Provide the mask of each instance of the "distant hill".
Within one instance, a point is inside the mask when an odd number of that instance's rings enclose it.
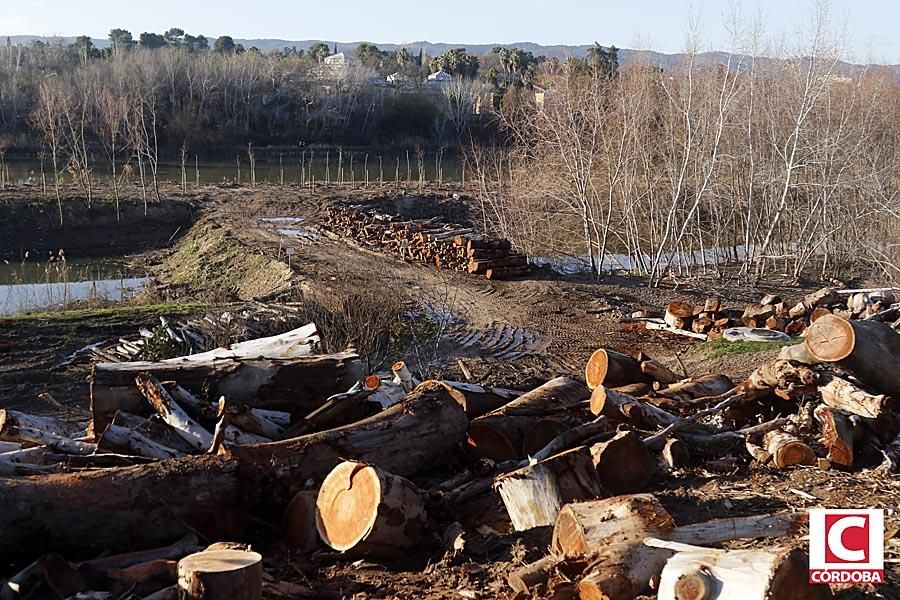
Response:
[[[469,53],[479,54],[488,53],[496,46],[515,47],[531,52],[536,56],[555,57],[562,60],[568,57],[584,58],[591,44],[579,45],[543,45],[531,42],[519,42],[508,44],[472,44],[417,41],[403,44],[385,43],[377,44],[380,49],[390,51],[402,46],[408,47],[415,56],[422,49],[427,55],[436,56],[449,49],[464,47]],[[338,52],[352,52],[361,42],[337,42],[326,40],[289,40],[270,38],[252,39],[235,38],[235,43],[240,43],[246,48],[255,47],[264,52],[288,48],[307,49],[315,43],[325,43],[331,48],[337,47]],[[619,50],[619,65],[627,66],[636,62],[648,63],[670,70],[684,61],[686,55],[679,53],[669,54],[645,50],[622,49]],[[35,40],[58,44],[70,44],[75,40],[75,36],[53,37],[26,35],[9,36],[12,44],[29,44]],[[702,64],[724,64],[730,56],[727,52],[716,51],[700,54],[699,59]],[[842,62],[838,73],[848,74],[865,66]],[[900,64],[881,66],[891,73],[900,82]],[[103,48],[109,46],[109,39],[92,39],[96,47]],[[0,43],[6,42],[0,37]],[[213,38],[209,38],[212,45]]]

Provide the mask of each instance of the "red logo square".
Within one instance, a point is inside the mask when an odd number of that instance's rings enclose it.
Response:
[[[830,564],[840,564],[865,563],[869,562],[870,524],[869,515],[865,513],[857,514],[825,514],[825,532],[827,542],[825,546],[825,561]]]

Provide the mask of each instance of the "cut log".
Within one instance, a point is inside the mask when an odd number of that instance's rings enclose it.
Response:
[[[332,396],[319,408],[308,414],[304,418],[285,430],[281,437],[284,439],[346,425],[374,415],[382,410],[381,404],[376,401],[368,401],[382,382],[377,376],[373,376],[374,380],[372,388],[361,386],[355,386],[349,391]],[[402,387],[397,384],[397,388],[402,392]]]
[[[91,379],[91,404],[96,430],[102,431],[117,410],[138,414],[146,402],[134,383],[135,377],[142,373],[150,373],[160,380],[174,380],[187,389],[197,391],[209,387],[209,397],[216,398],[223,395],[231,401],[243,403],[255,408],[289,411],[296,417],[304,415],[321,405],[327,398],[348,388],[362,376],[358,355],[351,353],[300,357],[287,359],[253,358],[239,359],[229,358],[206,361],[101,363],[94,366]]]
[[[48,430],[31,427],[24,423],[30,423],[40,426],[40,421],[34,421],[42,417],[35,417],[14,411],[0,411],[0,429],[5,440],[40,445],[59,452],[77,455],[90,455],[97,451],[96,444],[73,439],[59,435]]]
[[[646,395],[653,391],[653,386],[648,383],[641,382],[612,388],[616,391],[631,396],[638,397]]]
[[[661,573],[658,596],[659,600],[826,600],[832,597],[829,586],[809,583],[809,562],[805,551],[800,548],[771,547],[764,549],[738,550],[698,549],[677,553],[668,560]]]
[[[83,427],[55,419],[51,417],[44,417],[32,415],[9,409],[0,410],[0,439],[14,442],[18,441],[15,434],[10,432],[15,430],[42,431],[57,437],[65,438],[74,436],[84,429]]]
[[[284,429],[266,418],[254,413],[251,408],[244,404],[227,400],[223,395],[219,400],[217,406],[217,415],[220,419],[223,414],[228,413],[230,423],[243,431],[272,440],[280,438]]]
[[[0,529],[5,533],[0,538],[0,556],[15,555],[16,559],[49,549],[74,555],[95,554],[107,550],[114,552],[161,546],[194,530],[213,540],[241,535],[252,497],[251,491],[242,485],[237,463],[217,457],[192,456],[136,466],[44,475],[40,477],[12,478],[0,479]]]
[[[651,378],[642,371],[640,363],[632,357],[611,350],[599,349],[592,354],[585,367],[585,377],[588,387],[592,390],[601,385],[609,387],[616,387],[639,382],[650,382]]]
[[[832,314],[831,310],[823,306],[820,306],[814,309],[813,309],[810,315],[810,323],[814,323],[823,317],[828,316]]]
[[[126,567],[109,569],[105,575],[111,580],[133,586],[146,583],[156,583],[164,585],[174,584],[177,580],[177,560],[157,559]]]
[[[646,402],[615,390],[600,386],[595,389],[591,395],[590,406],[591,412],[596,415],[602,414],[615,421],[624,421],[641,428],[665,427],[679,421],[678,417]]]
[[[469,426],[469,439],[467,451],[474,456],[498,461],[509,460],[520,460],[538,451],[568,427],[582,421],[571,409],[577,408],[591,395],[583,383],[560,376],[522,395],[503,406],[472,421]]]
[[[830,314],[818,320],[808,329],[805,344],[810,354],[821,362],[834,363],[854,375],[868,386],[888,395],[900,397],[900,370],[897,366],[900,362],[900,335],[887,324],[882,322],[857,320],[849,321]]]
[[[719,395],[727,392],[733,388],[734,384],[727,376],[709,374],[700,377],[682,380],[654,393],[654,396],[672,401],[676,407],[680,403],[685,403],[695,399]]]
[[[703,312],[710,313],[717,313],[721,310],[722,306],[721,299],[717,297],[709,297],[705,300],[703,308]]]
[[[162,460],[181,456],[182,453],[162,445],[131,429],[124,425],[125,419],[117,415],[98,439],[98,449],[109,451],[118,452]]]
[[[779,352],[779,359],[793,361],[809,365],[819,364],[818,360],[810,354],[804,342],[785,346]]]
[[[475,419],[501,407],[518,398],[523,393],[513,390],[494,387],[485,387],[469,383],[448,381],[444,380],[442,384],[446,386],[451,395],[464,409],[469,419]]]
[[[174,543],[163,547],[124,553],[94,559],[81,563],[102,574],[111,569],[122,569],[150,561],[163,560],[177,560],[187,555],[201,550],[198,539],[195,533],[188,533]]]
[[[664,538],[678,543],[706,545],[718,544],[729,540],[777,537],[800,534],[808,519],[806,512],[785,512],[719,519],[677,527]]]
[[[882,394],[874,394],[867,391],[848,380],[831,373],[821,373],[819,379],[819,390],[822,400],[829,406],[863,417],[874,430],[879,432],[888,428],[891,415],[888,406],[888,399]]]
[[[776,305],[782,302],[782,298],[780,296],[773,294],[767,294],[760,300],[760,304],[765,305]]]
[[[611,440],[591,445],[591,452],[600,483],[607,493],[616,495],[640,492],[649,482],[655,469],[655,461],[638,435],[632,431],[620,431]]]
[[[394,376],[394,382],[400,384],[403,388],[405,392],[411,392],[420,382],[414,379],[405,362],[403,361],[398,361],[393,364],[392,369]]]
[[[821,442],[828,452],[827,457],[832,463],[849,469],[854,465],[853,426],[847,414],[825,405],[819,405],[814,412],[816,419],[820,423],[821,433]]]
[[[549,555],[541,559],[523,566],[509,574],[507,581],[511,588],[517,593],[522,594],[533,592],[535,587],[541,585],[545,584],[553,573],[555,566],[559,563],[559,558]]]
[[[138,388],[154,409],[168,425],[172,427],[181,437],[199,451],[206,451],[212,444],[213,436],[201,426],[188,416],[156,378],[148,374],[140,374],[134,379]]]
[[[680,378],[667,367],[658,361],[653,359],[645,360],[640,363],[640,368],[642,372],[657,382],[667,385],[676,383]]]
[[[825,306],[842,302],[841,301],[841,296],[834,288],[823,288],[805,296],[802,301],[802,303],[809,311],[820,306]]]
[[[772,458],[773,465],[780,469],[795,465],[808,465],[815,464],[816,458],[812,449],[807,445],[792,435],[782,430],[769,431],[764,437],[765,450]]]
[[[262,600],[262,579],[263,575],[262,556],[255,552],[240,550],[206,550],[188,556],[180,560],[177,565],[179,596],[179,600]]]
[[[628,542],[638,543],[648,536],[664,537],[675,528],[672,517],[652,494],[634,494],[593,501],[568,504],[561,509],[555,522],[550,550],[557,556],[572,557],[588,554],[610,546]]]
[[[671,327],[677,329],[689,329],[691,321],[694,316],[694,306],[684,302],[670,302],[666,308],[664,318],[665,323]]]
[[[318,544],[318,539],[316,527],[316,500],[318,496],[318,491],[312,490],[303,490],[296,493],[286,508],[282,521],[281,532],[283,541],[291,548],[303,553],[313,550]]]
[[[689,466],[691,461],[690,452],[686,444],[677,438],[669,438],[666,442],[661,452],[661,455],[666,465],[671,469],[682,469]]]
[[[745,309],[742,315],[741,319],[746,326],[751,327],[764,327],[767,319],[775,315],[775,307],[770,305],[758,304],[750,304]]]
[[[396,475],[407,476],[453,459],[456,448],[464,442],[468,421],[463,410],[439,382],[427,381],[421,384],[400,403],[364,420],[338,428],[272,443],[228,448],[224,453],[239,459],[242,463],[266,466],[277,460],[287,467],[291,479],[298,488],[307,479],[324,477],[344,459],[365,461]]]
[[[556,455],[537,463],[500,476],[495,480],[494,485],[501,497],[516,531],[522,531],[541,526],[552,525],[556,519],[561,507],[570,502],[586,500],[603,496],[604,492],[594,465],[590,448],[583,446]]]
[[[382,558],[398,558],[422,543],[427,518],[423,498],[418,489],[410,481],[367,464],[348,461],[337,465],[323,481],[316,502],[316,527],[322,540],[331,547],[342,552],[352,551],[354,554]]]

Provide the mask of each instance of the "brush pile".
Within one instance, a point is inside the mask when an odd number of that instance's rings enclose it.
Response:
[[[850,472],[862,469],[900,470],[900,441],[895,402],[900,396],[900,336],[886,323],[827,314],[814,321],[803,343],[783,348],[782,356],[737,383],[721,373],[684,378],[653,357],[597,349],[585,366],[584,381],[560,376],[526,392],[448,381],[418,381],[404,362],[394,364],[390,373],[365,375],[355,354],[315,354],[320,342],[314,324],[273,337],[164,361],[96,364],[92,376],[91,412],[71,411],[58,419],[1,411],[0,554],[4,559],[42,558],[11,574],[5,588],[42,597],[35,590],[52,590],[56,597],[113,597],[128,589],[134,598],[222,598],[293,597],[315,597],[310,589],[264,576],[261,555],[244,547],[249,524],[278,515],[280,540],[299,553],[384,563],[425,555],[444,565],[465,548],[465,536],[553,528],[547,557],[509,572],[510,596],[629,599],[652,592],[660,598],[830,598],[829,586],[807,584],[808,557],[802,543],[806,513],[787,511],[680,525],[648,489],[658,471],[729,468],[753,460],[777,471],[803,465]],[[724,549],[723,542],[766,538],[751,549]]]
[[[421,219],[411,219],[375,211],[365,205],[340,205],[329,207],[326,213],[325,227],[341,236],[352,239],[366,247],[389,253],[402,259],[416,261],[446,269],[484,276],[488,279],[501,279],[528,274],[530,269],[526,257],[514,251],[508,240],[493,238],[476,233],[473,229],[444,224],[439,218]]]
[[[845,319],[856,319],[892,322],[895,329],[900,326],[900,305],[895,296],[896,288],[879,288],[852,290],[842,290],[831,288],[823,288],[805,296],[796,303],[785,302],[779,295],[767,294],[758,302],[739,308],[725,308],[720,298],[714,297],[708,298],[703,305],[694,305],[687,302],[675,301],[668,304],[663,314],[652,314],[642,310],[629,317],[646,321],[648,329],[664,330],[701,339],[716,339],[722,337],[729,328],[742,327],[782,332],[789,336],[799,336],[817,319],[828,314],[833,314]]]

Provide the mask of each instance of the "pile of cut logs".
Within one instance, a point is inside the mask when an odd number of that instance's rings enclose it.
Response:
[[[511,589],[534,596],[627,599],[654,592],[662,600],[689,598],[829,598],[829,587],[807,583],[808,556],[798,539],[805,526],[805,512],[762,514],[680,525],[646,488],[658,470],[680,470],[699,462],[707,468],[740,448],[743,456],[777,469],[817,463],[821,468],[900,470],[900,443],[894,403],[900,396],[900,337],[889,324],[872,320],[847,320],[830,313],[812,323],[804,340],[736,384],[722,374],[682,377],[654,358],[599,349],[587,361],[583,381],[561,376],[526,392],[447,381],[418,381],[402,361],[388,373],[363,376],[355,354],[314,355],[318,339],[314,326],[197,355],[159,362],[96,364],[93,375],[91,412],[52,418],[0,411],[0,506],[0,559],[39,559],[13,574],[3,586],[23,596],[42,585],[64,598],[90,591],[114,594],[126,588],[137,598],[261,598],[263,557],[240,545],[249,522],[281,513],[281,540],[300,553],[328,547],[352,558],[387,561],[435,551],[437,560],[451,560],[475,531],[520,531],[552,525],[549,555],[508,574]],[[723,550],[721,543],[738,539],[774,539],[752,550]],[[210,541],[232,542],[198,552],[197,533]]]
[[[892,322],[895,329],[900,327],[900,304],[895,297],[896,288],[880,288],[849,290],[829,288],[823,288],[805,296],[795,304],[786,303],[779,295],[766,294],[759,301],[741,308],[724,308],[720,298],[710,297],[701,305],[695,305],[688,302],[675,301],[668,304],[663,315],[640,310],[629,317],[646,321],[648,329],[664,330],[701,339],[716,339],[722,337],[726,329],[742,326],[757,329],[767,329],[785,333],[790,336],[802,335],[809,325],[823,315],[834,314],[843,318]]]
[[[514,251],[508,240],[494,238],[479,234],[470,228],[463,228],[441,223],[440,218],[422,219],[409,219],[375,211],[364,205],[340,205],[329,207],[326,213],[325,226],[339,235],[350,238],[366,246],[390,253],[403,259],[416,261],[448,269],[484,276],[488,279],[500,279],[528,274],[530,269],[526,257]]]

